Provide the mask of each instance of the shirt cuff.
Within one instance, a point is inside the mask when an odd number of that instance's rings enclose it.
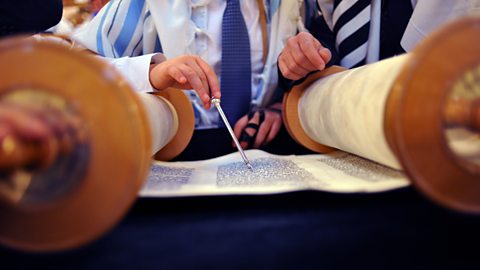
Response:
[[[149,79],[150,65],[153,62],[157,63],[160,57],[156,56],[160,54],[149,54],[141,56],[116,58],[101,57],[116,67],[120,72],[127,80],[136,92],[152,92],[157,91],[151,84]]]

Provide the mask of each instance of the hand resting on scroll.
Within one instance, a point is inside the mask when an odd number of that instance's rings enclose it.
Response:
[[[310,72],[318,70],[323,70],[332,57],[330,50],[322,46],[322,44],[314,37],[310,33],[302,32],[293,37],[289,38],[279,57],[278,62],[279,68],[284,77],[291,80],[298,80],[304,77]]]

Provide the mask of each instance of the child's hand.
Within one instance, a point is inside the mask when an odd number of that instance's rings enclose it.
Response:
[[[191,55],[185,55],[164,61],[158,64],[152,65],[149,76],[151,84],[155,88],[160,90],[170,87],[174,87],[182,89],[194,89],[202,101],[203,105],[206,109],[210,108],[210,100],[212,95],[216,98],[221,98],[220,88],[217,76],[211,67],[203,60],[199,56]]]
[[[288,39],[287,43],[280,55],[278,61],[280,70],[285,78],[292,80],[297,80],[303,78],[309,73],[316,70],[323,70],[331,58],[331,53],[329,49],[323,47],[322,44],[309,33],[305,32],[301,32],[295,36]]]

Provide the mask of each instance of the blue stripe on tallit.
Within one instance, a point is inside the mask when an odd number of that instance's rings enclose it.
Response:
[[[113,27],[115,23],[116,18],[119,10],[120,4],[121,6],[121,1],[119,1],[119,4],[117,6],[115,11],[110,25],[107,32],[107,37],[109,37],[110,33],[111,32]],[[118,57],[118,56],[113,46],[113,44],[110,44],[112,52],[113,52],[113,57]]]
[[[98,27],[96,35],[96,41],[97,51],[100,55],[105,56],[103,48],[103,44],[102,31],[105,20],[110,8],[111,8],[112,4],[113,1],[110,1],[105,8],[107,8],[106,9],[102,16],[99,27]]]
[[[269,0],[268,3],[269,6],[268,9],[270,11],[268,15],[269,15],[268,21],[271,21],[272,18],[277,11],[280,5],[281,0]],[[294,1],[292,0],[287,0],[290,1]]]
[[[131,2],[126,15],[123,26],[119,35],[114,44],[114,47],[117,53],[121,56],[124,54],[127,47],[131,40],[136,28],[141,15],[142,10],[144,6],[144,0],[133,0]]]
[[[157,36],[155,44],[155,52],[158,53],[163,53],[163,49],[161,45],[160,39],[159,38],[157,33]]]
[[[136,51],[138,46],[140,45],[143,40],[143,38],[142,36],[134,47],[134,50],[133,48],[132,52],[130,56],[132,57],[137,55],[134,55],[135,51]]]

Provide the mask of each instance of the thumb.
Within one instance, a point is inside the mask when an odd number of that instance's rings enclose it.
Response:
[[[318,52],[324,61],[326,63],[328,63],[331,59],[331,55],[332,57],[330,50],[327,48],[321,47],[318,51]]]

